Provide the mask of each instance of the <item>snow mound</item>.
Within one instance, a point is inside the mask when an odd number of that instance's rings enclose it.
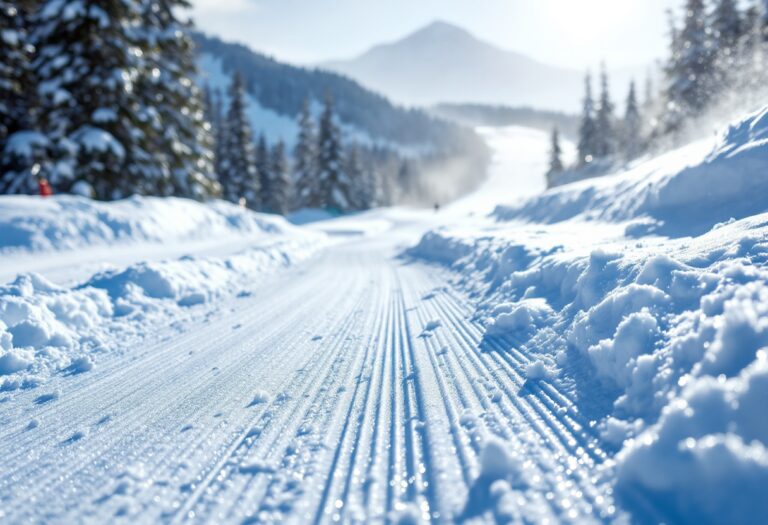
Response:
[[[259,214],[222,201],[203,203],[177,198],[132,197],[124,200],[106,203],[91,200],[84,197],[64,195],[43,199],[33,196],[0,195],[0,253],[16,251],[44,251],[73,249],[91,246],[146,242],[163,243],[206,239],[218,237],[249,236],[296,232],[295,228],[281,218]]]
[[[668,235],[688,235],[694,233],[702,233],[717,224],[733,218],[740,219],[768,210],[768,205],[763,197],[768,191],[768,177],[759,175],[768,171],[768,107],[733,124],[712,144],[712,140],[704,140],[634,167],[627,172],[600,179],[581,182],[561,187],[518,205],[498,207],[494,213],[495,218],[504,221],[519,220],[552,223],[579,217],[592,220],[627,221],[638,219],[651,219],[650,223],[640,223],[639,231],[648,230]]]
[[[663,511],[676,522],[754,524],[755,517],[768,514],[768,501],[765,497],[765,488],[768,484],[768,423],[765,417],[765,402],[768,398],[768,352],[761,349],[758,359],[732,379],[701,377],[692,382],[677,400],[665,409],[658,423],[637,438],[630,441],[619,456],[618,487],[629,500],[637,490],[662,503]]]
[[[490,335],[501,335],[510,333],[517,334],[525,334],[544,326],[554,317],[554,312],[545,299],[541,298],[524,299],[516,303],[509,304],[505,303],[495,307],[493,314],[493,319],[486,332]]]
[[[0,288],[0,391],[9,391],[37,386],[56,373],[76,374],[90,372],[103,354],[127,351],[158,327],[189,318],[188,310],[197,305],[236,297],[253,285],[253,277],[306,259],[323,246],[322,240],[312,233],[290,239],[269,248],[256,248],[225,258],[199,258],[189,257],[161,262],[141,263],[122,269],[97,274],[83,284],[69,288],[57,286],[38,274],[22,274],[13,282]]]

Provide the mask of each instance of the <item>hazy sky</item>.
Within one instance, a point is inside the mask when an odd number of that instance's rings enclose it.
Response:
[[[195,6],[193,14],[199,26],[206,32],[247,44],[254,48],[291,62],[308,63],[355,56],[375,44],[394,40],[436,19],[444,20],[464,27],[484,39],[510,50],[518,51],[544,62],[580,69],[593,66],[604,58],[612,68],[647,64],[664,55],[666,43],[666,8],[679,6],[682,0],[193,0]]]

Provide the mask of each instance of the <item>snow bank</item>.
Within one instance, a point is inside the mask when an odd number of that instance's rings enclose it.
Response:
[[[98,364],[102,354],[120,352],[133,347],[155,329],[188,318],[189,307],[228,299],[253,287],[254,276],[297,262],[310,256],[323,245],[323,240],[315,233],[286,239],[271,248],[256,248],[225,258],[206,258],[184,257],[178,260],[137,264],[124,269],[99,273],[83,284],[72,288],[58,287],[37,274],[20,275],[12,284],[0,287],[0,391],[8,391],[37,386],[56,373],[74,374],[88,372]]]
[[[135,197],[110,203],[95,201],[82,197],[63,195],[45,199],[32,196],[9,196],[0,196],[0,254],[15,251],[45,251],[81,248],[89,246],[147,242],[164,243],[236,236],[248,236],[296,232],[295,228],[281,218],[254,213],[243,208],[221,201],[202,204],[191,200],[174,198]]]
[[[761,175],[768,171],[768,107],[732,125],[713,144],[711,140],[704,140],[637,166],[627,172],[604,178],[576,183],[550,191],[519,205],[498,207],[494,214],[499,221],[528,220],[551,223],[577,217],[615,221],[628,221],[640,218],[652,219],[639,231],[648,230],[670,235],[688,235],[692,233],[702,233],[716,224],[734,218],[739,219],[768,210],[764,196],[768,191],[768,177]]]
[[[702,523],[748,523],[768,511],[763,493],[768,483],[768,426],[762,405],[768,398],[768,213],[768,200],[768,118],[768,111],[752,115],[730,128],[715,144],[697,143],[637,167],[624,175],[565,186],[511,207],[497,208],[492,218],[464,219],[460,225],[432,230],[408,253],[414,257],[441,264],[461,272],[457,282],[478,299],[476,317],[487,329],[485,335],[527,357],[521,371],[527,378],[554,383],[570,395],[581,412],[590,414],[606,449],[616,454],[607,469],[613,469],[621,502],[641,520]]]
[[[768,351],[762,350],[755,361],[732,379],[707,376],[692,381],[678,398],[665,409],[658,423],[637,438],[630,441],[619,455],[619,489],[630,498],[636,490],[653,499],[672,520],[700,523],[754,523],[757,516],[768,515],[768,500],[764,497],[768,481],[768,421],[765,417],[765,403],[768,398]]]

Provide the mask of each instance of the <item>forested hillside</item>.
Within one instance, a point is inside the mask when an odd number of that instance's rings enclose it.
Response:
[[[344,212],[397,203],[421,203],[452,199],[478,184],[484,176],[487,154],[484,143],[471,130],[433,118],[421,111],[396,107],[385,99],[338,75],[285,65],[242,47],[199,35],[183,17],[190,4],[185,0],[107,0],[100,2],[52,0],[29,0],[14,3],[0,2],[0,52],[4,58],[0,67],[0,194],[75,193],[107,201],[136,194],[187,197],[202,200],[218,196],[261,212],[284,213],[306,206]],[[228,79],[214,90],[195,67],[202,55],[216,58]],[[295,137],[275,137],[268,121],[250,117],[260,108],[295,124]],[[449,165],[448,177],[434,175]]]
[[[434,200],[449,200],[473,188],[482,180],[488,156],[486,145],[471,129],[430,115],[422,110],[397,106],[384,97],[366,89],[347,77],[323,70],[298,67],[283,63],[238,44],[229,43],[198,33],[194,35],[201,64],[212,71],[201,70],[200,79],[203,88],[212,92],[212,98],[228,99],[226,88],[237,73],[241,76],[244,90],[251,105],[258,105],[259,111],[252,111],[252,125],[256,133],[263,134],[268,142],[286,141],[294,145],[299,138],[299,122],[309,119],[319,120],[328,97],[333,101],[334,122],[339,126],[344,148],[355,150],[356,161],[362,171],[379,173],[369,185],[379,185],[380,203],[430,203]],[[285,129],[286,119],[297,123],[297,132],[292,136],[292,129]],[[434,174],[445,166],[451,167],[436,180]],[[226,78],[222,89],[219,77],[222,73]],[[310,115],[301,117],[305,107]]]

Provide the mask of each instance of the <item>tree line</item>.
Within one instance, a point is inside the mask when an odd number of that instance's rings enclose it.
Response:
[[[330,209],[339,211],[362,210],[390,203],[393,196],[391,191],[385,191],[382,163],[378,161],[370,150],[354,143],[346,144],[334,110],[333,97],[327,93],[323,110],[317,122],[313,118],[310,99],[305,101],[298,119],[299,132],[293,152],[288,152],[282,140],[271,146],[263,132],[256,140],[247,113],[247,98],[242,75],[236,71],[226,97],[206,86],[204,98],[207,116],[213,127],[214,147],[214,163],[223,191],[223,198],[259,211],[283,214],[302,208]],[[392,157],[403,163],[393,152]]]
[[[603,65],[600,77],[600,94],[593,96],[591,76],[587,74],[577,145],[578,155],[574,167],[564,166],[558,130],[553,131],[548,176],[549,186],[558,184],[569,169],[590,170],[601,164],[607,167],[637,158],[651,149],[670,143],[677,143],[687,126],[695,126],[698,119],[738,93],[742,105],[760,102],[758,97],[765,92],[768,31],[768,0],[752,0],[743,5],[736,0],[685,0],[680,18],[673,10],[668,12],[670,30],[669,54],[662,68],[660,89],[656,90],[650,78],[646,82],[644,100],[640,102],[634,81],[630,85],[621,117],[616,117],[616,109],[610,94],[608,75]]]

